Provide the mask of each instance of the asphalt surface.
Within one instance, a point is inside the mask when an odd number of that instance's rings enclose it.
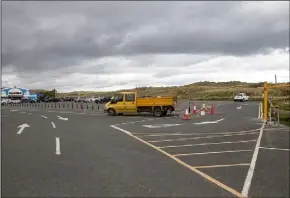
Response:
[[[191,102],[191,112],[194,102],[199,110],[204,102],[206,106],[214,104],[215,110],[215,115],[191,116],[191,120],[183,120],[183,112],[189,103],[179,103],[177,110],[179,117],[175,115],[170,115],[163,118],[156,118],[147,114],[139,116],[133,115],[110,117],[103,113],[103,105],[84,108],[74,108],[65,103],[53,107],[43,106],[36,107],[26,106],[2,106],[1,124],[2,130],[2,197],[136,197],[233,197],[245,194],[245,184],[250,181],[249,187],[246,191],[248,197],[289,197],[289,128],[281,126],[271,126],[267,125],[261,131],[262,123],[258,118],[258,104],[254,102],[236,103],[232,102],[202,101]],[[19,134],[19,126],[25,123],[30,125]],[[253,176],[249,178],[249,169],[254,165]],[[258,151],[257,159],[253,160],[255,151]]]

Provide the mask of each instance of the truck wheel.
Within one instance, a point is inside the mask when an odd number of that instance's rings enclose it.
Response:
[[[165,112],[162,112],[162,116],[166,116],[167,115],[167,111],[163,111]]]
[[[116,111],[112,108],[108,109],[108,115],[111,116],[115,116],[116,115]]]
[[[161,117],[162,116],[162,112],[160,108],[155,108],[153,112],[153,115],[156,117]]]

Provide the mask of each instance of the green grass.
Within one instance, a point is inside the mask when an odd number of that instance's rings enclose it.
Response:
[[[139,87],[137,90],[139,96],[147,95],[152,96],[174,96],[180,99],[204,100],[233,100],[234,95],[239,92],[243,92],[250,96],[250,100],[261,100],[263,92],[263,83],[249,83],[236,81],[224,82],[218,82],[220,83],[212,82],[206,82],[199,82],[187,85],[182,86],[164,87]],[[63,97],[78,96],[79,93],[82,97],[91,96],[99,96],[114,95],[120,91],[134,91],[137,89],[130,89],[128,90],[122,90],[111,92],[104,92],[82,91],[78,92],[78,91],[67,93],[57,93],[57,97]],[[269,95],[284,98],[290,95],[290,91],[287,87],[285,88],[272,89],[269,91]]]

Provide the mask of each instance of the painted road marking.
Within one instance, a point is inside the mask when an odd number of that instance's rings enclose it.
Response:
[[[224,118],[214,121],[208,121],[197,123],[192,123],[197,125],[206,124],[211,124],[218,123],[223,120],[225,119]]]
[[[236,136],[249,135],[253,134],[257,134],[260,132],[250,132],[252,133],[247,133],[233,134],[225,135],[209,136],[201,137],[187,138],[171,139],[163,140],[159,140],[147,141],[150,142],[163,142],[178,141],[194,140],[197,139],[207,139],[219,137],[225,137]]]
[[[262,138],[263,130],[265,126],[266,122],[264,121],[260,131],[259,135],[255,148],[251,162],[247,175],[247,176],[244,183],[242,191],[242,193],[246,198],[248,195],[252,179],[254,172],[255,167],[257,158],[260,145],[261,140]]]
[[[244,143],[247,143],[256,141],[255,139],[253,140],[239,141],[227,142],[223,142],[207,143],[194,144],[180,145],[173,145],[169,146],[159,147],[157,148],[170,148],[185,147],[201,146],[209,145],[213,145],[226,144]]]
[[[133,133],[134,135],[138,135],[140,138],[140,136],[145,137],[152,137],[169,136],[186,136],[203,135],[207,135],[224,134],[231,134],[244,133],[256,131],[260,130],[260,128],[256,129],[244,131],[234,132],[225,132],[209,133],[162,133],[158,134],[146,133]]]
[[[211,152],[195,153],[191,153],[179,154],[172,155],[176,157],[179,156],[177,157],[184,156],[199,155],[215,154],[225,153],[229,153],[242,152],[249,152],[253,150],[231,150],[227,151],[223,151]]]
[[[61,111],[46,111],[52,113],[56,112],[54,113],[67,114],[75,114],[84,115],[99,116],[108,116],[100,113],[89,113],[79,112],[75,112]]]
[[[64,118],[60,116],[56,116],[58,117],[58,119],[67,121],[68,119],[69,118]]]
[[[60,151],[60,141],[58,137],[56,137],[56,155],[60,155],[61,154]]]
[[[227,191],[238,197],[246,197],[242,195],[242,194],[228,186],[222,183],[206,174],[195,168],[189,165],[181,160],[170,154],[158,148],[152,144],[149,143],[136,136],[135,136],[130,132],[119,127],[112,125],[110,125],[111,127],[123,132],[124,133],[138,140],[143,143],[160,152],[172,159],[181,165],[185,167],[198,174],[212,183],[213,183]]]
[[[147,118],[149,119],[137,120],[139,121],[126,122],[122,123],[114,124],[115,126],[120,125],[133,124],[142,122],[151,121],[158,120],[159,119],[163,119],[161,118]],[[167,118],[177,118],[175,117],[164,117]]]
[[[268,147],[260,147],[258,148],[264,149],[273,150],[286,151],[290,151],[290,149],[277,148],[273,148],[272,146],[272,148]]]
[[[240,107],[237,107],[237,111],[238,110],[242,108],[242,106],[238,106]]]
[[[12,112],[17,112],[19,110],[9,110]]]
[[[23,130],[27,127],[31,127],[27,124],[25,123],[23,124],[18,126],[17,128],[20,128],[17,133],[17,134],[21,134]]]
[[[54,122],[51,122],[51,123],[54,129],[55,128],[57,127],[55,125]]]
[[[243,163],[239,164],[231,164],[217,165],[203,166],[194,166],[194,168],[202,169],[207,168],[213,168],[226,167],[241,166],[247,166],[251,164],[249,163]]]
[[[47,117],[43,115],[40,116],[47,119],[49,117]]]
[[[163,128],[167,127],[176,126],[183,125],[181,124],[156,124],[154,125],[142,125],[143,127],[152,128]]]

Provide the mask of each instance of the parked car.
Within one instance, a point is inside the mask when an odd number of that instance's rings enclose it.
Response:
[[[100,100],[100,103],[106,103],[110,101],[111,101],[111,96],[107,96],[105,97]]]
[[[81,97],[76,98],[74,101],[77,102],[85,102],[85,98]]]
[[[45,99],[45,102],[61,102],[61,99],[59,98],[49,98]]]
[[[66,97],[62,99],[64,100],[62,101],[70,102],[75,100],[71,97]]]
[[[21,103],[36,103],[37,101],[29,99],[23,99],[22,98]]]
[[[90,98],[86,98],[85,97],[84,102],[91,102],[93,100]]]
[[[234,98],[234,100],[235,102],[240,101],[241,102],[248,101],[249,100],[249,96],[248,96],[244,93],[238,93]]]

